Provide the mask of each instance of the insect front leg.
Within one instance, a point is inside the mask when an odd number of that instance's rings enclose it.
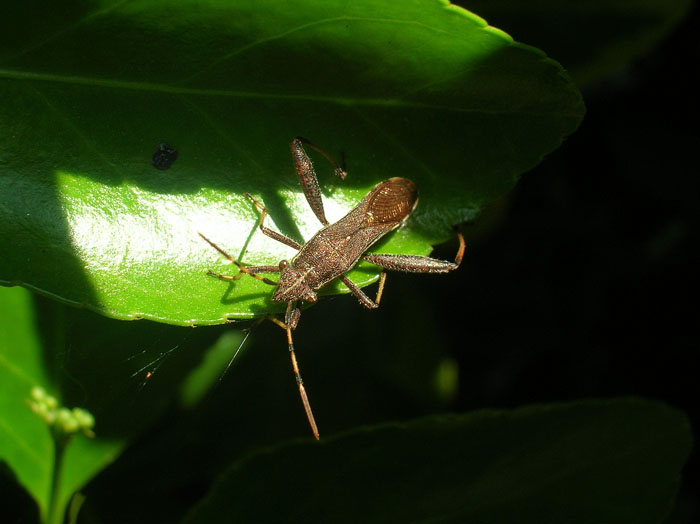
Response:
[[[253,196],[246,192],[245,195],[256,207],[260,213],[260,216],[258,222],[258,226],[265,235],[293,248],[299,250],[302,248],[301,244],[290,238],[264,226],[264,221],[269,213],[262,203],[258,202]]]
[[[200,237],[208,243],[227,259],[238,267],[239,271],[240,272],[232,276],[219,274],[208,270],[207,274],[214,276],[223,280],[234,281],[239,280],[243,274],[246,274],[269,285],[277,286],[277,282],[260,276],[256,273],[275,273],[280,271],[279,266],[245,266],[232,257],[216,244],[210,240],[201,233],[198,233]]]
[[[372,254],[364,255],[362,259],[381,267],[390,270],[414,273],[446,273],[457,269],[461,263],[465,249],[465,242],[462,234],[458,232],[458,237],[460,245],[454,261],[452,262],[421,256],[406,255]]]
[[[304,149],[303,144],[308,145],[320,153],[333,165],[335,174],[340,178],[344,179],[347,173],[323,150],[306,139],[301,137],[296,137],[291,143],[291,149],[295,166],[302,189],[311,208],[321,223],[325,226],[329,224],[325,215],[319,183],[311,161]]]
[[[300,318],[301,312],[300,308],[296,306],[297,302],[290,302],[285,313],[285,322],[288,327],[292,330],[296,329]]]

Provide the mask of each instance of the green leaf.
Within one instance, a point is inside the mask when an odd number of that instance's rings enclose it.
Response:
[[[0,447],[0,460],[7,462],[21,484],[36,500],[42,515],[47,513],[54,456],[53,442],[46,424],[32,412],[26,402],[33,386],[41,386],[59,399],[64,406],[88,408],[95,416],[94,440],[78,435],[69,443],[64,458],[58,500],[60,508],[65,508],[71,496],[116,457],[127,443],[155,421],[172,402],[180,382],[201,356],[200,349],[209,346],[221,333],[223,328],[198,330],[148,322],[116,322],[79,309],[70,308],[41,298],[35,306],[31,292],[20,288],[1,288],[0,293]],[[145,384],[146,370],[158,373]],[[181,349],[171,355],[170,349]]]
[[[534,166],[576,128],[584,113],[580,95],[558,64],[533,48],[521,45],[466,10],[435,0],[378,3],[372,1],[210,2],[152,0],[137,2],[84,2],[58,6],[15,4],[0,20],[0,138],[0,283],[23,286],[118,319],[146,318],[179,325],[220,323],[229,318],[248,318],[281,308],[270,301],[270,287],[247,277],[231,285],[207,276],[205,271],[233,272],[220,255],[197,236],[200,231],[233,255],[250,264],[275,264],[295,252],[256,231],[257,213],[242,193],[256,194],[270,210],[270,226],[301,242],[320,228],[298,187],[287,145],[295,135],[306,136],[338,158],[343,152],[349,173],[344,183],[334,179],[324,159],[316,163],[330,221],[339,218],[375,184],[394,175],[415,180],[422,198],[411,221],[376,251],[427,254],[432,244],[449,239],[451,225],[475,218],[482,205],[511,189],[519,174]],[[168,170],[155,170],[150,159],[161,142],[178,149],[178,158]],[[350,276],[362,286],[376,279],[377,268],[359,267]]]
[[[5,461],[15,472],[19,481],[34,497],[39,503],[42,513],[46,512],[50,485],[51,471],[50,466],[53,454],[53,445],[46,425],[27,407],[26,400],[33,385],[46,384],[47,379],[42,367],[40,348],[41,344],[34,325],[34,317],[30,293],[22,289],[0,290],[0,370],[0,460]]]
[[[185,408],[191,408],[201,401],[217,380],[221,380],[224,374],[233,362],[232,358],[236,358],[248,336],[241,331],[229,331],[221,336],[214,345],[207,349],[200,364],[190,371],[180,387],[180,403]]]
[[[529,0],[470,0],[467,5],[491,22],[505,29],[517,38],[542,49],[562,63],[580,88],[588,87],[624,70],[647,54],[671,32],[687,14],[693,5],[692,0],[599,0],[581,2],[577,0],[560,0],[538,1],[535,7]]]
[[[184,520],[186,524],[228,522],[468,522],[476,524],[529,523],[605,523],[658,524],[670,510],[679,482],[679,474],[691,446],[689,422],[683,414],[660,403],[633,399],[523,407],[513,411],[482,411],[462,416],[443,416],[352,431],[317,443],[305,441],[259,452],[233,464],[207,496]]]
[[[15,472],[19,481],[31,494],[38,503],[41,514],[45,515],[48,508],[54,451],[53,442],[46,424],[30,410],[26,402],[33,386],[46,386],[50,381],[43,361],[42,344],[35,326],[36,322],[31,294],[21,289],[2,289],[0,296],[0,330],[3,334],[0,344],[0,460],[6,461]],[[62,507],[67,503],[72,493],[114,458],[121,446],[116,441],[99,439],[91,440],[78,435],[68,448],[65,460],[67,466],[64,472],[59,499]]]

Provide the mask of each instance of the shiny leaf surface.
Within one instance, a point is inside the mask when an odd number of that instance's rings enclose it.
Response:
[[[298,188],[287,144],[295,135],[305,136],[347,162],[348,178],[343,182],[333,179],[325,159],[315,156],[330,221],[339,218],[375,184],[394,175],[414,179],[422,196],[413,218],[376,251],[427,254],[434,243],[449,239],[452,225],[474,218],[483,204],[508,191],[520,174],[535,165],[577,127],[584,111],[580,96],[560,66],[537,50],[517,43],[466,10],[435,0],[412,2],[299,2],[293,6],[276,2],[152,2],[84,2],[54,7],[16,3],[0,21],[0,244],[6,253],[0,261],[0,283],[23,286],[118,319],[146,318],[180,325],[220,323],[229,318],[247,318],[282,309],[270,301],[271,288],[248,277],[231,285],[207,276],[205,271],[232,272],[221,256],[197,236],[201,232],[246,264],[275,264],[295,252],[256,231],[257,213],[242,193],[254,193],[270,209],[270,226],[301,242],[320,228]],[[359,267],[350,276],[362,286],[376,279],[377,268]],[[160,160],[152,155],[177,149],[177,159]]]

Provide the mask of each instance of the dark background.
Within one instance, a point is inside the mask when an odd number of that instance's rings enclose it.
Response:
[[[440,285],[442,298],[459,308],[444,307],[444,331],[455,347],[453,354],[461,366],[459,411],[488,406],[508,407],[526,403],[631,394],[661,400],[686,411],[697,436],[700,413],[698,406],[698,301],[700,172],[697,161],[700,150],[699,113],[700,26],[697,5],[686,20],[653,51],[616,76],[583,90],[588,112],[579,130],[533,171],[524,175],[507,203],[491,212],[503,221],[481,240],[473,242],[458,281],[459,292],[452,294],[448,283],[414,279],[412,284],[426,289]],[[686,468],[683,487],[672,522],[700,522],[700,457],[695,449]]]

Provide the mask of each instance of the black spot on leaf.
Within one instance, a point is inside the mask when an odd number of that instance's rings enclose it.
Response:
[[[152,157],[152,164],[154,168],[161,170],[165,170],[169,169],[178,157],[178,151],[167,143],[159,143]]]

